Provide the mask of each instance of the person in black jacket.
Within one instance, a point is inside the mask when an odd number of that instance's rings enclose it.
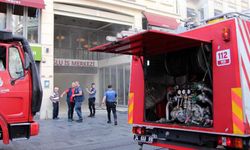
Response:
[[[67,94],[66,100],[68,107],[68,121],[71,122],[73,121],[73,116],[75,103],[73,97],[73,96],[75,89],[75,82],[72,82],[72,83],[71,87],[67,89],[61,94],[61,98],[65,95],[63,94]]]

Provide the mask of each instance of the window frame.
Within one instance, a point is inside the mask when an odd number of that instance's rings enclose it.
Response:
[[[13,45],[12,45],[7,48],[8,53],[7,51],[8,54],[7,59],[6,61],[8,62],[6,62],[8,67],[6,70],[7,70],[11,79],[15,79],[21,78],[25,76],[25,71],[24,66],[23,62],[24,63],[21,55],[20,50],[17,46]],[[19,55],[19,57],[20,59],[23,72],[23,75],[19,77],[15,78],[13,78],[13,77],[10,71],[10,48],[16,48]]]
[[[12,23],[12,21],[13,9],[15,5],[9,4],[7,4],[6,19],[6,28],[13,30]],[[24,16],[23,21],[23,35],[21,35],[27,39],[28,39],[28,26],[27,22],[28,18],[28,8],[30,7],[25,7],[24,5],[23,15],[24,13],[23,18]],[[36,8],[39,12],[37,18],[38,16],[38,42],[36,43],[31,43],[34,44],[41,44],[41,9]]]

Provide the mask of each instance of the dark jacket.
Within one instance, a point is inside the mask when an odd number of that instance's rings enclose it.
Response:
[[[74,99],[75,102],[83,102],[84,100],[84,93],[81,87],[77,87],[76,89],[75,87],[75,91],[74,94],[79,94],[80,92],[81,91],[82,91],[82,95],[80,96],[75,96]]]

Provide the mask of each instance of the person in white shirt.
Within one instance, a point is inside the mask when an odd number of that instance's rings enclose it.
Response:
[[[56,87],[55,86],[53,94],[50,96],[50,100],[52,101],[53,107],[53,119],[57,119],[56,120],[60,118],[58,118],[59,110],[59,99],[60,101],[59,94],[59,89],[60,88]]]

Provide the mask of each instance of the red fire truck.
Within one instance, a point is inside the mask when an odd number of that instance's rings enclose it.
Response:
[[[0,138],[4,144],[8,144],[10,140],[21,139],[27,139],[31,136],[37,135],[39,131],[39,125],[33,119],[33,117],[40,109],[42,98],[42,89],[38,73],[31,49],[26,39],[21,37],[13,36],[11,32],[0,31],[0,128]]]
[[[116,53],[133,55],[132,60],[129,103],[128,110],[128,122],[133,124],[134,139],[141,145],[146,144],[172,149],[182,149],[231,148],[250,149],[250,128],[249,124],[250,118],[250,23],[247,19],[247,16],[235,13],[230,13],[225,15],[205,21],[206,24],[202,25],[179,34],[174,34],[153,30],[148,30],[90,49],[91,51]]]

